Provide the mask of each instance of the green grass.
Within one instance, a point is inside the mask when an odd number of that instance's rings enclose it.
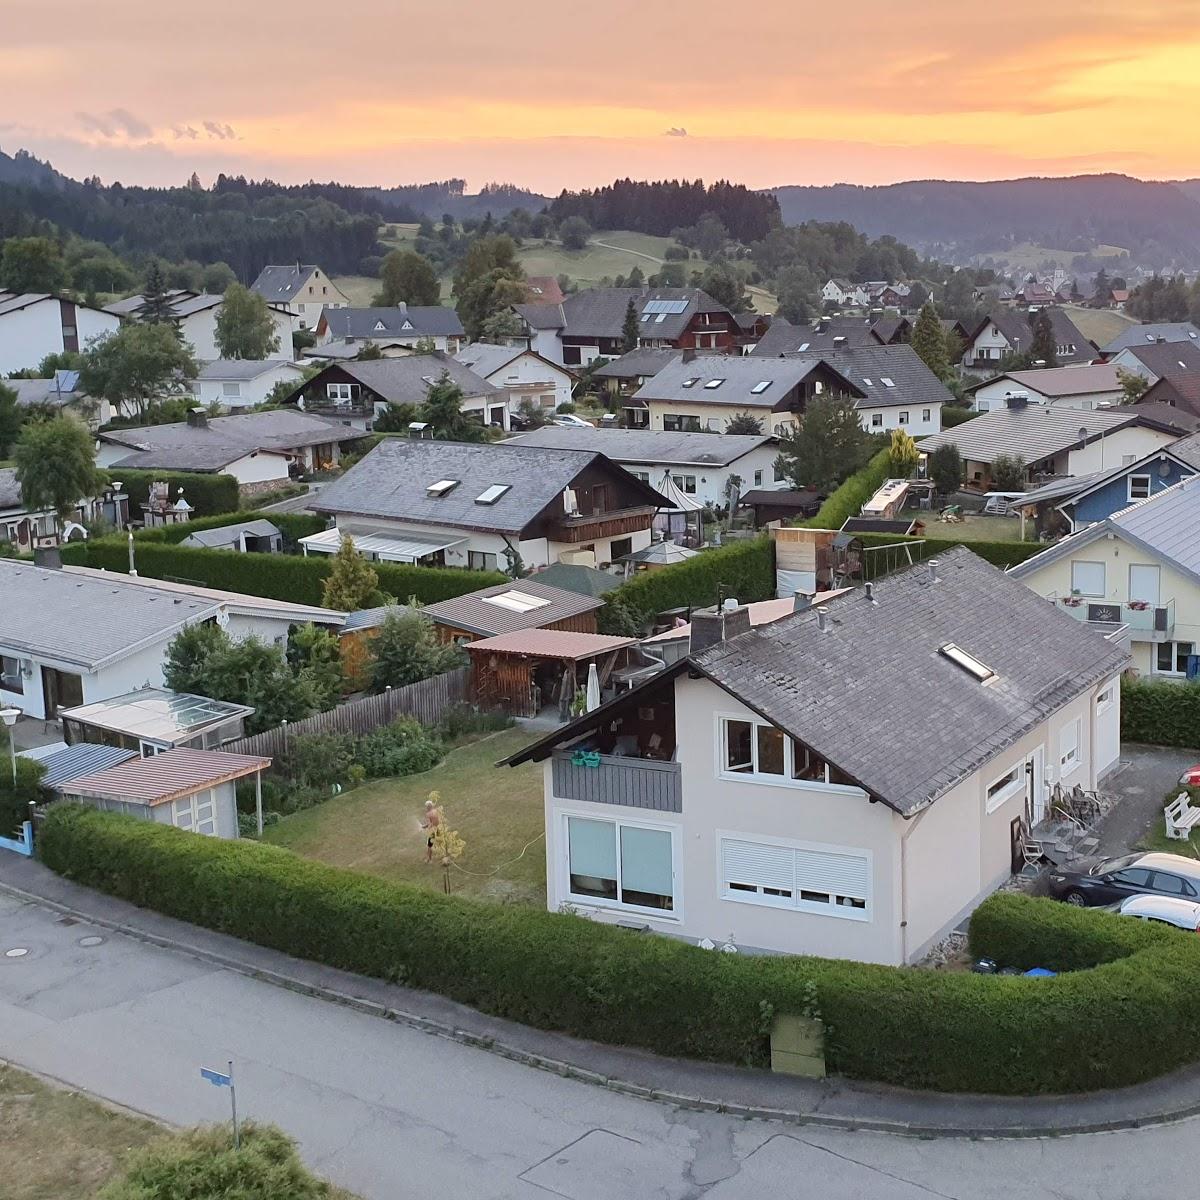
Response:
[[[1200,829],[1193,829],[1187,841],[1168,838],[1165,829],[1165,818],[1161,815],[1157,815],[1148,832],[1138,843],[1138,848],[1150,851],[1170,853],[1200,859]],[[1176,783],[1163,798],[1163,807],[1178,796],[1181,791],[1188,790],[1191,805],[1200,804],[1200,789],[1196,788],[1185,789]]]
[[[944,522],[938,519],[938,514],[906,510],[903,515],[907,517],[913,517],[925,523],[925,535],[932,538],[946,537],[968,541],[1020,541],[1020,518],[985,514],[966,513],[961,522]],[[1034,539],[1033,522],[1027,522],[1028,541]]]
[[[1053,261],[1055,265],[1069,271],[1071,262],[1078,256],[1079,251],[1058,249],[1027,242],[1010,247],[1004,247],[977,254],[976,259],[993,258],[998,262],[1005,263],[1013,270],[1039,271],[1046,264]],[[1089,253],[1102,258],[1116,257],[1127,252],[1124,248],[1102,244],[1090,249]]]
[[[104,1184],[118,1174],[124,1153],[142,1147],[165,1132],[151,1121],[106,1107],[78,1093],[57,1089],[12,1067],[0,1064],[0,1191],[7,1200],[90,1200]]]
[[[394,881],[442,889],[442,869],[424,863],[426,837],[419,825],[425,799],[436,789],[448,824],[465,840],[466,848],[451,876],[453,891],[491,899],[543,905],[545,896],[545,866],[542,767],[538,764],[497,768],[493,764],[534,740],[528,731],[512,728],[454,749],[439,766],[424,774],[367,783],[338,798],[286,818],[266,831],[265,840],[331,865],[352,869]]]

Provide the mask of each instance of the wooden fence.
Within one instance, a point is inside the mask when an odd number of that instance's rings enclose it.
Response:
[[[298,735],[318,733],[347,733],[364,734],[388,724],[399,715],[412,716],[424,725],[436,725],[448,709],[468,701],[470,668],[463,667],[416,683],[343,704],[333,709],[293,723],[276,727],[232,742],[220,748],[225,751],[253,755],[277,756],[285,751],[287,739]]]

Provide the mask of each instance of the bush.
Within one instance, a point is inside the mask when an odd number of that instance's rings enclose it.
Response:
[[[1122,740],[1169,746],[1192,748],[1200,746],[1200,682],[1169,681],[1127,677],[1122,683],[1121,698]]]
[[[1047,980],[906,969],[807,957],[726,955],[566,914],[482,903],[326,866],[269,845],[198,837],[166,826],[64,803],[52,809],[41,833],[40,852],[47,866],[66,876],[148,908],[302,958],[435,992],[482,1010],[540,1028],[681,1056],[762,1066],[773,1014],[818,1012],[826,1026],[828,1067],[844,1075],[915,1087],[1012,1094],[1058,1093],[1132,1084],[1200,1058],[1200,939],[1107,914],[1014,895],[993,896],[976,912],[970,931],[973,952],[1018,966],[1095,967]]]
[[[184,497],[193,508],[193,516],[202,517],[238,511],[240,505],[238,483],[233,476],[221,474],[200,474],[115,468],[109,474],[119,479],[130,498],[130,516],[141,518],[141,503],[148,498],[151,482],[168,482],[173,502],[179,488],[183,487]]]
[[[17,757],[17,774],[15,791],[13,787],[8,739],[0,732],[0,837],[12,837],[18,833],[23,823],[30,819],[30,803],[43,800],[43,796],[40,781],[45,771],[44,765],[38,761],[22,757]]]
[[[943,404],[941,411],[941,425],[943,429],[950,429],[962,424],[980,415],[976,410],[960,406]]]
[[[172,545],[181,543],[194,532],[223,527],[243,522],[265,519],[276,525],[284,536],[285,546],[292,549],[302,537],[321,531],[327,527],[324,518],[311,514],[285,512],[265,514],[252,510],[240,510],[191,520],[182,524],[148,527],[134,531],[135,543],[154,541]],[[125,534],[104,539],[125,545]]]
[[[445,711],[436,729],[437,736],[447,741],[455,741],[472,734],[481,734],[495,732],[512,727],[516,723],[512,717],[500,712],[476,709],[469,704],[462,703],[453,706]]]
[[[330,556],[313,557],[254,554],[169,545],[147,540],[137,544],[136,559],[138,574],[144,577],[185,579],[214,588],[320,606],[324,580],[333,568]],[[382,591],[405,600],[414,596],[420,603],[431,603],[504,582],[508,577],[499,572],[473,571],[457,568],[439,568],[391,563],[374,564]],[[75,543],[63,548],[63,561],[125,573],[128,567],[127,547],[120,539],[100,539],[94,542]]]
[[[889,449],[883,449],[874,455],[864,468],[849,477],[828,496],[815,516],[802,523],[808,527],[822,529],[840,529],[847,518],[859,515],[861,508],[875,493],[888,477],[890,458]]]

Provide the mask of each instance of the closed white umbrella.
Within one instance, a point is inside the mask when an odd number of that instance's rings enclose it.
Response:
[[[600,706],[601,700],[600,682],[596,663],[592,661],[589,665],[586,693],[586,711],[591,712]]]

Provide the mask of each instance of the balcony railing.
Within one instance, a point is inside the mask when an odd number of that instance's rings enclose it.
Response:
[[[585,751],[559,751],[552,756],[552,778],[553,794],[558,799],[627,806],[655,811],[678,813],[682,811],[681,775],[679,763],[606,755]]]
[[[1059,608],[1080,621],[1109,624],[1122,624],[1128,627],[1132,641],[1164,642],[1173,640],[1175,617],[1175,608],[1173,598],[1164,605],[1112,602],[1075,595],[1056,595],[1049,597]]]
[[[649,528],[656,510],[651,506],[639,506],[631,508],[618,509],[592,514],[567,515],[558,518],[555,529],[549,533],[551,540],[571,543],[589,541],[598,538],[622,535]]]

